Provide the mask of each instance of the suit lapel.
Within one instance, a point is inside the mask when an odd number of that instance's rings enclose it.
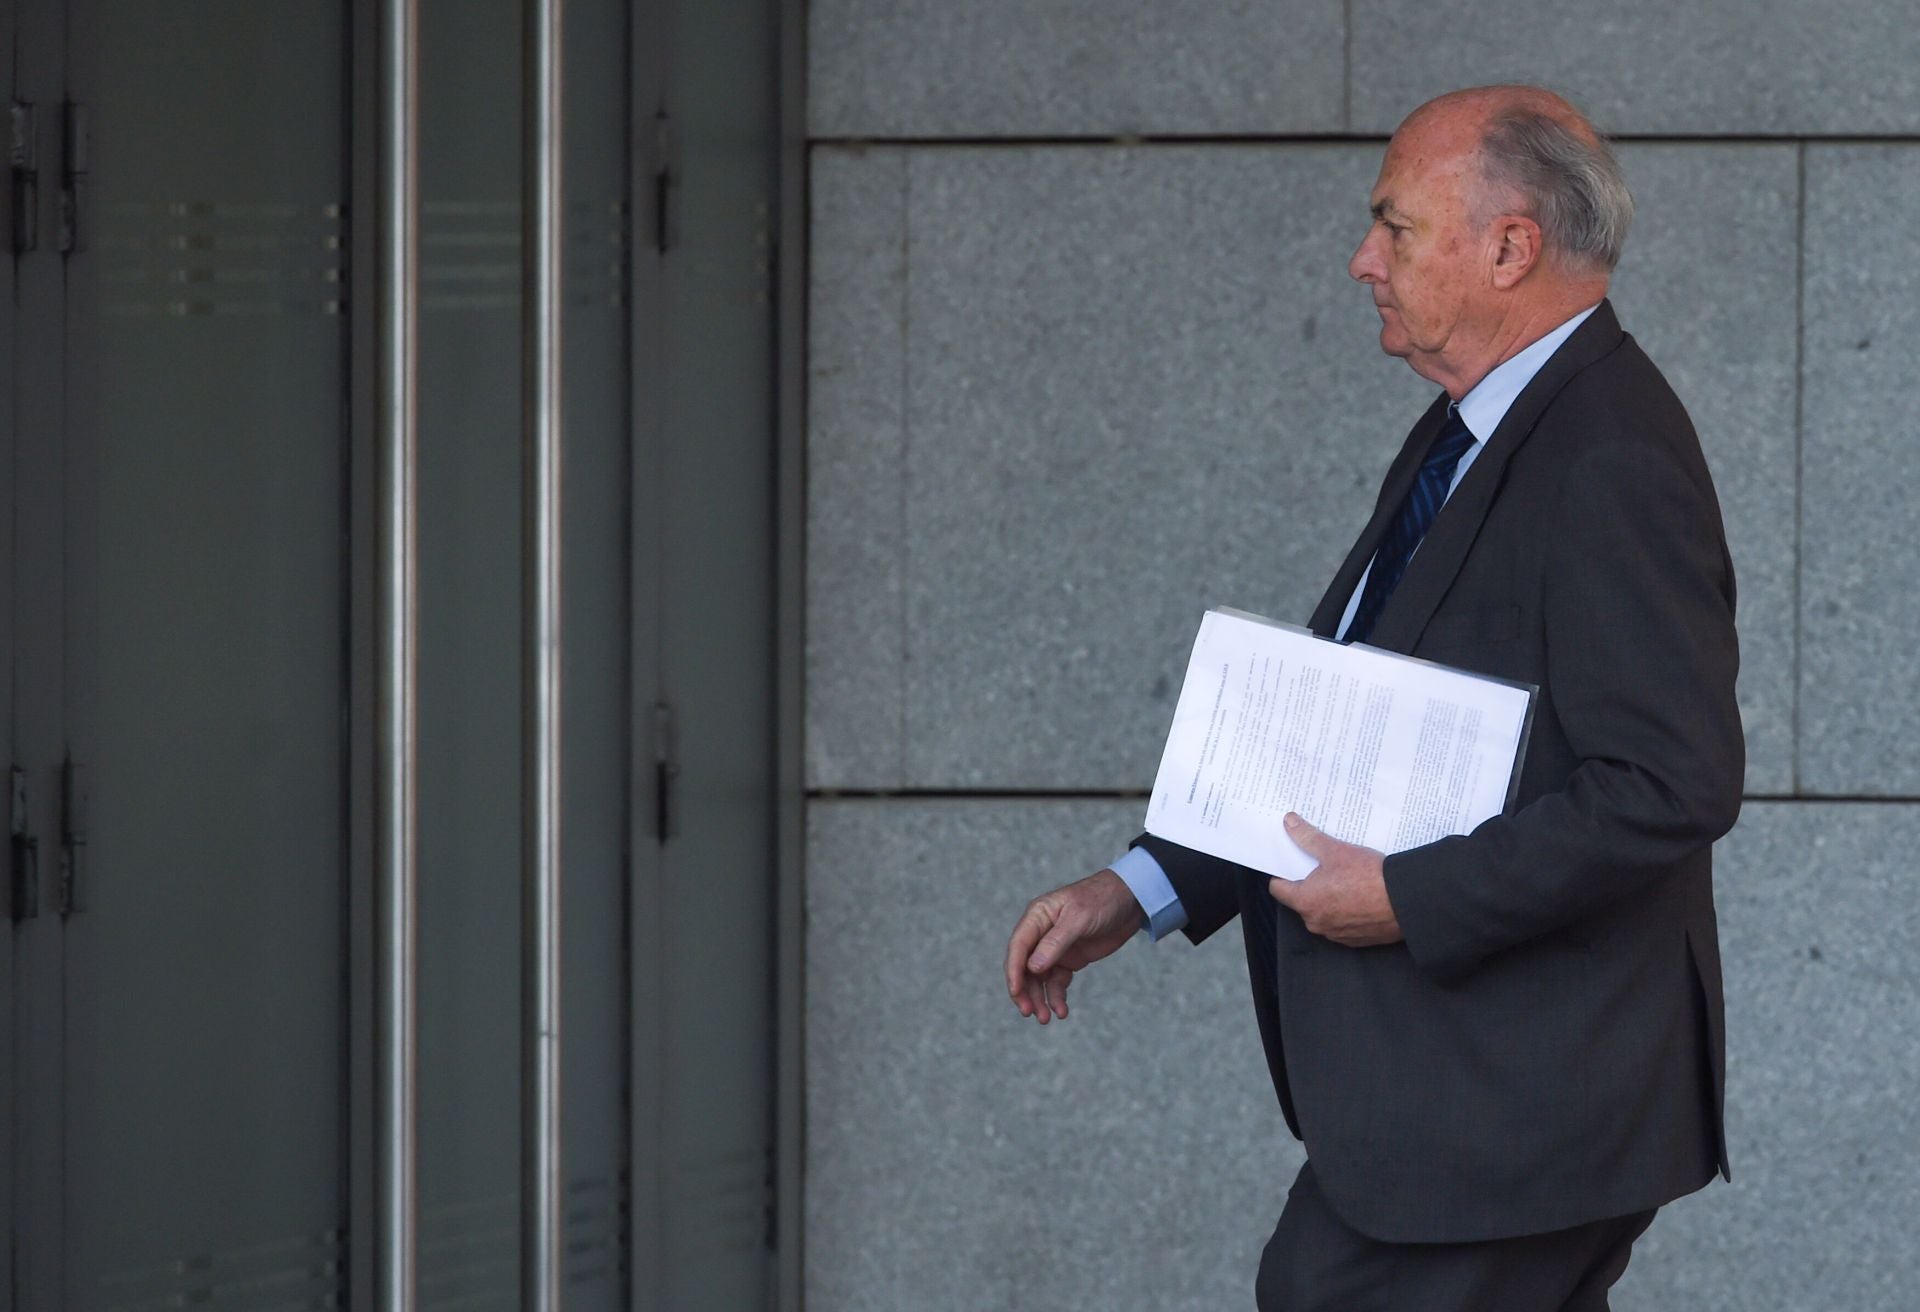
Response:
[[[1443,392],[1416,423],[1391,466],[1371,518],[1349,553],[1309,620],[1309,629],[1323,637],[1333,637],[1355,587],[1406,496],[1425,453],[1447,413],[1448,399]]]
[[[1555,351],[1514,402],[1459,485],[1445,503],[1379,617],[1368,643],[1402,653],[1413,651],[1431,617],[1452,584],[1482,526],[1502,480],[1507,462],[1526,440],[1549,403],[1575,375],[1616,348],[1624,337],[1608,302],[1603,300],[1590,317]],[[1393,499],[1386,515],[1396,513],[1405,488]],[[1377,543],[1379,534],[1370,523],[1369,532]]]

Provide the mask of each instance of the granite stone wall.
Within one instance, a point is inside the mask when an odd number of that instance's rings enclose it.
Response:
[[[1433,389],[1379,350],[1368,294],[1345,276],[1385,137],[1408,108],[1450,86],[1528,79],[1566,90],[1616,136],[1640,212],[1612,293],[1618,311],[1689,404],[1714,470],[1739,574],[1749,802],[1717,861],[1728,988],[1733,1178],[1663,1212],[1617,1293],[1622,1309],[1905,1311],[1920,1280],[1920,899],[1910,867],[1920,831],[1915,349],[1920,328],[1920,83],[1910,10],[1890,1],[1536,4],[1521,15],[1479,0],[811,0],[808,478],[807,1291],[811,1310],[1247,1307],[1256,1259],[1298,1161],[1260,1062],[1236,934],[1202,946],[1139,941],[1077,983],[1073,1019],[1043,1030],[1017,1020],[998,979],[1005,934],[1029,895],[1105,864],[1135,831],[1195,624],[1209,603],[1303,619],[1364,517],[1386,463]]]

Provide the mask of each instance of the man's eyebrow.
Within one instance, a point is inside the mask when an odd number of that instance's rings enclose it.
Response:
[[[1370,208],[1370,213],[1376,220],[1383,219],[1389,210],[1397,210],[1392,198],[1388,197],[1372,204]]]

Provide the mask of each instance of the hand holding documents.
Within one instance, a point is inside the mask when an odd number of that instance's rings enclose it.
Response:
[[[1392,854],[1470,829],[1505,808],[1517,778],[1533,705],[1533,689],[1360,645],[1340,645],[1293,626],[1221,607],[1203,616],[1150,800],[1145,828],[1160,837],[1276,876],[1303,879],[1317,863],[1287,838],[1282,818],[1293,810],[1335,838]]]

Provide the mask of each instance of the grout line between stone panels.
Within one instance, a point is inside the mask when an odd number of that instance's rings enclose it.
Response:
[[[813,787],[804,792],[808,802],[843,801],[962,801],[966,802],[1035,801],[1145,802],[1152,796],[1147,790],[962,788],[903,788]],[[1819,794],[1789,793],[1751,793],[1743,796],[1743,803],[1913,806],[1920,803],[1920,795]]]
[[[921,147],[1019,148],[1059,146],[1064,147],[1252,145],[1383,145],[1391,138],[1388,132],[1325,132],[1219,133],[1120,133],[1040,134],[987,136],[971,135],[832,135],[808,138],[808,147],[848,148]],[[1659,144],[1703,146],[1760,145],[1920,145],[1920,133],[1891,135],[1752,133],[1748,134],[1660,133],[1613,133],[1608,139],[1615,144]]]
[[[911,304],[910,285],[912,272],[911,205],[912,151],[900,150],[900,256],[901,260],[900,343],[900,433],[898,477],[899,653],[896,696],[897,716],[897,754],[896,777],[904,781],[908,776],[908,700],[910,640],[911,542],[908,522],[912,393],[911,386]]]
[[[1920,795],[1898,794],[1879,795],[1863,794],[1830,794],[1797,792],[1790,794],[1750,794],[1743,797],[1743,802],[1756,802],[1772,804],[1832,804],[1910,806],[1920,802]]]
[[[1796,194],[1794,428],[1795,454],[1792,602],[1793,610],[1792,688],[1790,730],[1790,780],[1794,794],[1802,792],[1801,764],[1802,746],[1802,671],[1805,624],[1803,606],[1803,547],[1804,461],[1805,328],[1807,172],[1807,146],[1802,141],[1796,151]]]
[[[808,801],[867,800],[922,801],[1147,801],[1151,794],[1145,790],[1001,789],[950,789],[928,788],[886,789],[862,788],[814,788],[805,793]]]

